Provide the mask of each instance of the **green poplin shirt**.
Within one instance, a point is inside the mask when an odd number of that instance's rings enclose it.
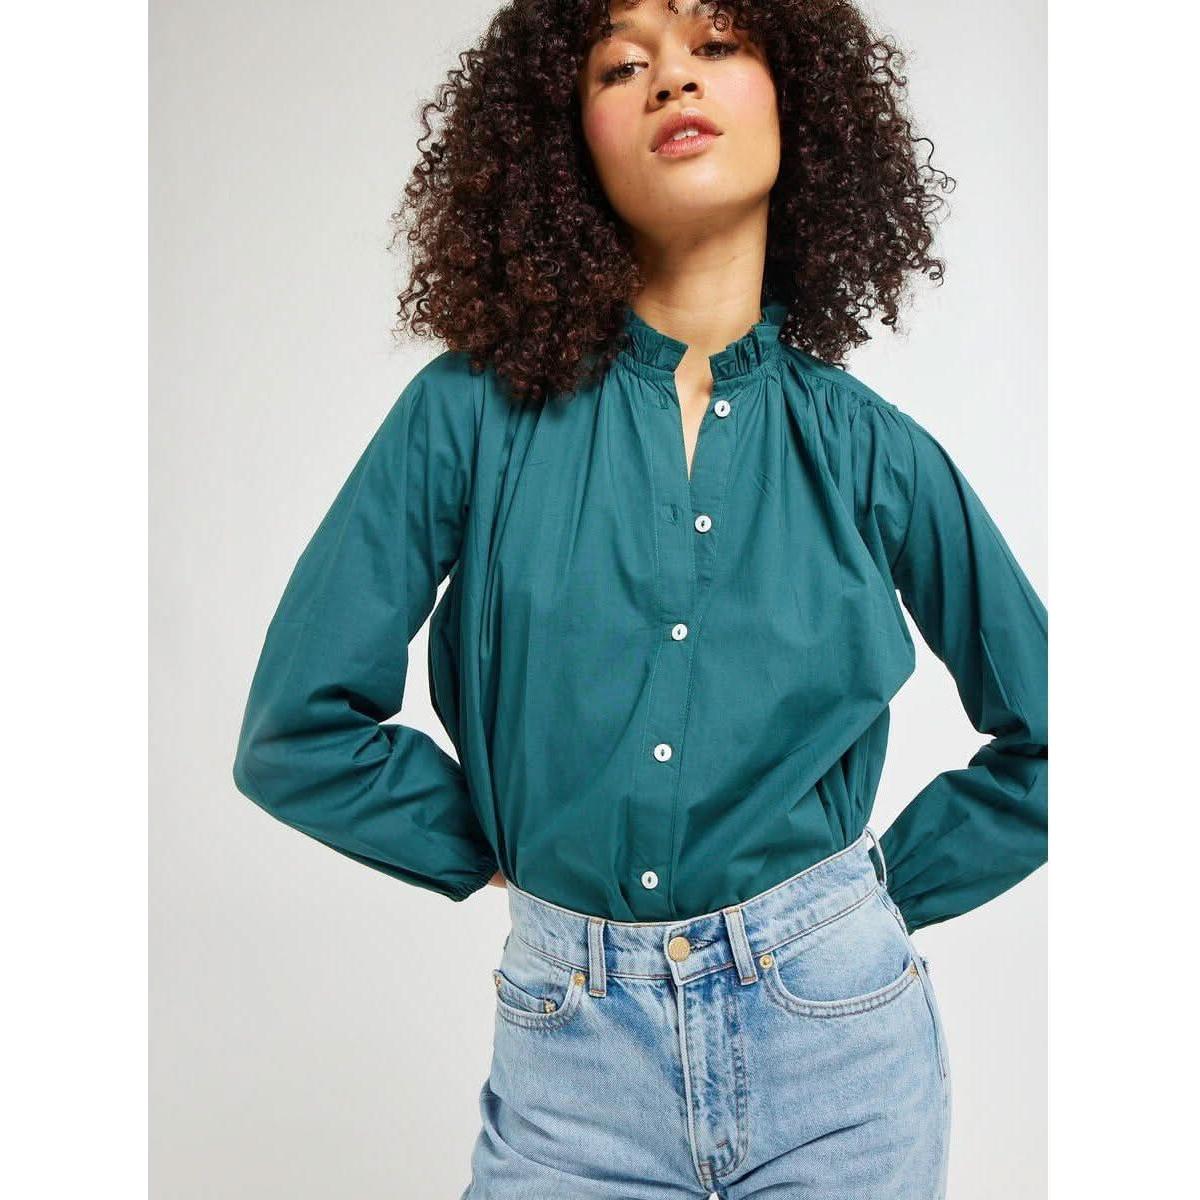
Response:
[[[268,630],[250,690],[233,771],[238,789],[278,819],[366,865],[458,901],[485,885],[498,867],[522,889],[561,905],[618,920],[679,920],[748,898],[850,844],[868,822],[885,754],[890,700],[916,667],[901,601],[953,677],[968,719],[988,739],[971,759],[932,778],[881,835],[891,893],[911,930],[965,913],[1014,885],[1047,859],[1047,612],[987,511],[941,444],[911,417],[852,376],[780,341],[784,305],[767,303],[760,323],[709,359],[714,385],[688,474],[674,371],[687,347],[625,309],[626,344],[599,383],[541,407],[515,404],[492,369],[473,375],[464,353],[446,351],[421,368],[396,399],[298,559]],[[428,658],[431,701],[457,753],[457,762],[425,733],[392,721],[404,698],[409,643],[432,612]]]

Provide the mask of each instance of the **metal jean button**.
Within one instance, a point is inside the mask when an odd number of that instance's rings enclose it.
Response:
[[[691,947],[687,938],[682,936],[676,936],[671,939],[668,944],[667,949],[668,956],[674,961],[682,961],[690,955],[691,951]]]

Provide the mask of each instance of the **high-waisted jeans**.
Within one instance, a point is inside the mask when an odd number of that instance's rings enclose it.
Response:
[[[712,913],[666,922],[617,922],[564,908],[508,884],[511,926],[494,973],[496,1008],[493,1058],[479,1098],[482,1126],[471,1158],[472,1178],[460,1200],[669,1200],[716,1195],[724,1200],[943,1200],[948,1162],[951,1090],[946,1038],[928,970],[886,888],[886,863],[869,826],[852,844],[759,894]]]

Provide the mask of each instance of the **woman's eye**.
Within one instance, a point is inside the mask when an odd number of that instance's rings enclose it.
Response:
[[[737,44],[733,43],[723,42],[714,40],[706,43],[701,47],[702,51],[711,48],[716,48],[723,53],[732,53],[738,49]]]
[[[639,64],[634,60],[628,60],[617,64],[603,72],[601,78],[602,82],[608,83],[617,82],[623,82],[633,76],[630,74],[622,74],[625,69],[635,67]]]
[[[642,64],[635,60],[626,60],[612,66],[604,71],[601,76],[601,82],[606,83],[621,83],[633,78],[634,69]],[[739,47],[736,43],[732,43],[713,40],[703,44],[699,49],[701,53],[711,50],[716,50],[716,54],[705,54],[706,57],[724,57],[736,52]]]

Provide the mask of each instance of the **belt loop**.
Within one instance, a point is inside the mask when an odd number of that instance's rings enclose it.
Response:
[[[589,962],[588,974],[589,978],[589,994],[596,996],[606,995],[606,975],[604,933],[606,922],[603,917],[589,917],[588,926]]]
[[[746,934],[743,912],[740,905],[733,905],[722,909],[741,983],[746,984],[756,982],[759,977],[756,962]]]
[[[878,856],[881,872],[881,883],[886,891],[887,882],[887,867],[883,851],[878,838],[873,829],[867,824],[864,831],[869,835]]]

